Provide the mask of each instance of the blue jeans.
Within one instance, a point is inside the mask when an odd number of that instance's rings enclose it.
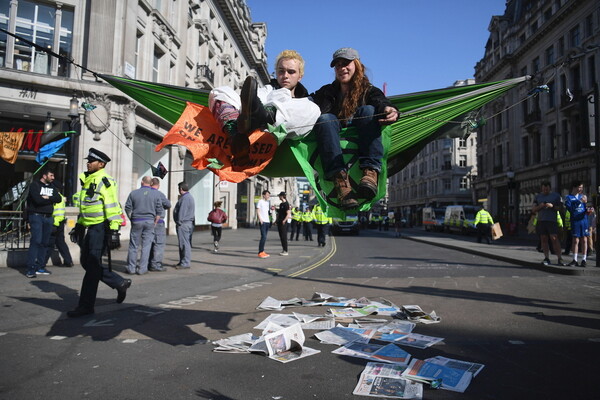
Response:
[[[27,265],[29,269],[36,271],[45,267],[48,249],[53,223],[53,219],[51,215],[47,216],[33,213],[29,215],[30,233],[31,233],[30,244],[27,256]]]
[[[261,223],[260,226],[260,233],[261,235],[259,245],[259,253],[263,252],[264,250],[268,232],[269,231],[270,223]]]
[[[358,149],[359,165],[361,169],[367,168],[371,168],[379,172],[381,169],[381,161],[383,157],[383,146],[380,125],[376,117],[372,117],[375,113],[375,108],[369,104],[358,108],[348,126],[355,127],[358,131]],[[315,124],[313,130],[316,136],[319,152],[325,175],[325,179],[330,180],[340,171],[347,168],[343,160],[339,134],[342,128],[341,122],[334,114],[322,114]]]

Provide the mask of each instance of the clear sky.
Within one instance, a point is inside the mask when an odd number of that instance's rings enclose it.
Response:
[[[292,1],[278,0],[246,0],[253,22],[263,22],[267,24],[266,48],[268,59],[268,71],[273,73],[275,57],[283,49],[294,49],[302,55],[306,62],[305,75],[302,82],[311,93],[334,79],[333,69],[329,67],[333,52],[340,47],[352,47],[358,50],[371,82],[380,89],[387,82],[387,96],[396,95],[452,86],[455,81],[474,77],[474,66],[483,56],[489,35],[488,26],[493,15],[503,15],[505,8],[505,0],[299,0]]]

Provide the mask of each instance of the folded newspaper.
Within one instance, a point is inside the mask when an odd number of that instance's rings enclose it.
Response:
[[[403,376],[411,380],[430,383],[434,387],[439,385],[439,388],[459,392],[464,392],[472,380],[473,374],[462,369],[458,369],[435,363],[417,359],[413,359],[410,364],[403,373]]]
[[[420,306],[416,305],[403,305],[398,313],[394,315],[394,317],[411,321],[419,322],[427,324],[437,323],[441,321],[440,317],[438,317],[434,311],[427,313],[422,310]]]
[[[423,387],[421,383],[414,382],[402,377],[402,372],[406,368],[396,364],[389,364],[369,362],[361,374],[358,383],[353,392],[356,395],[378,397],[402,399],[422,399],[423,393]]]
[[[403,366],[408,365],[411,355],[396,344],[371,340],[367,342],[354,342],[348,343],[331,352],[335,354],[366,359],[372,361],[394,363]]]
[[[280,362],[285,363],[319,353],[321,351],[304,346],[305,337],[301,327],[300,322],[296,324],[268,334],[264,336],[268,351],[269,358]]]

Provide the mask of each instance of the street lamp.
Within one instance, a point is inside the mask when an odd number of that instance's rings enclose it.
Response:
[[[72,97],[69,102],[69,109],[68,116],[70,119],[69,127],[71,139],[69,147],[68,166],[68,177],[65,181],[65,191],[68,205],[72,205],[72,197],[76,190],[77,174],[77,167],[78,163],[77,154],[80,130],[79,102],[75,90]]]
[[[45,133],[50,131],[53,127],[53,125],[51,117],[51,112],[47,112],[47,117],[45,122],[44,123],[44,131]]]

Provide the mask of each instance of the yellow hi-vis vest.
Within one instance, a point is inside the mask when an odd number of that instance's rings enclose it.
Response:
[[[319,205],[316,205],[313,211],[314,218],[316,223],[320,225],[327,224],[327,222],[328,218]]]
[[[62,200],[58,203],[54,204],[53,212],[52,217],[53,215],[53,225],[58,227],[60,223],[65,220],[66,206],[66,198],[60,192],[59,194]]]
[[[474,221],[474,225],[476,225],[476,227],[479,223],[486,224],[494,224],[492,217],[489,212],[483,209],[478,212]],[[465,222],[466,224],[466,219]]]
[[[118,199],[117,182],[102,169],[88,175],[84,173],[79,176],[82,183],[82,189],[79,193],[80,205],[80,215],[77,222],[85,226],[89,226],[98,224],[108,220],[110,230],[119,230],[122,221],[121,216],[122,212]]]
[[[302,213],[302,221],[305,222],[311,222],[313,219],[313,212],[311,211],[306,211]]]
[[[302,212],[297,209],[299,208],[295,207],[292,210],[292,219],[296,221],[302,221]]]

